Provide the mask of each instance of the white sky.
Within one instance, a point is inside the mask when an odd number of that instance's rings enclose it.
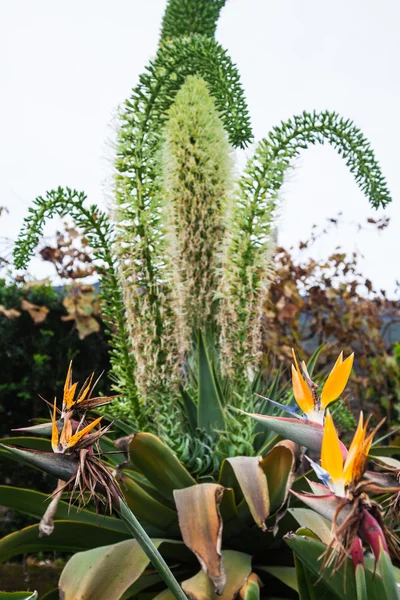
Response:
[[[111,153],[107,140],[112,137],[112,121],[119,103],[126,98],[150,58],[154,57],[165,0],[70,0],[66,2],[47,0],[0,0],[0,205],[9,207],[10,215],[0,218],[0,235],[15,239],[32,198],[58,185],[74,187],[87,193],[90,202],[106,206],[105,194]],[[343,227],[319,244],[314,253],[325,257],[338,243],[348,250],[358,249],[364,256],[363,271],[378,286],[392,291],[400,274],[395,258],[400,249],[400,181],[399,160],[400,118],[399,36],[400,8],[399,0],[338,0],[334,3],[315,0],[228,0],[219,22],[217,37],[239,67],[248,102],[256,140],[265,136],[272,126],[303,110],[334,110],[354,120],[371,142],[393,195],[393,202],[385,212],[391,219],[391,226],[381,234],[369,233],[356,234],[353,225]],[[320,146],[303,152],[283,192],[284,203],[279,236],[280,243],[290,244],[307,237],[313,222],[320,223],[342,210],[347,222],[356,222],[377,214],[359,191],[345,165],[332,149]],[[39,278],[54,271],[36,259],[29,269]],[[46,235],[52,235],[59,223],[54,220],[46,229]]]

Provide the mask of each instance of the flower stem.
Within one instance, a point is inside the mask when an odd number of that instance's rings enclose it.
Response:
[[[163,558],[137,519],[125,503],[120,498],[118,505],[114,507],[116,511],[125,523],[128,529],[132,534],[153,565],[161,576],[174,596],[179,600],[188,600],[186,595],[177,581]]]

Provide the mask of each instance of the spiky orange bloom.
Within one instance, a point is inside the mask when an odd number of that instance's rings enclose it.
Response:
[[[68,449],[73,448],[99,424],[103,417],[99,417],[81,429],[78,427],[75,433],[73,434],[71,418],[67,415],[65,416],[62,430],[60,435],[59,433],[56,420],[56,402],[54,402],[54,406],[52,424],[52,437],[51,442],[53,451],[56,453],[63,453]]]
[[[308,372],[306,365],[303,360],[300,368],[294,350],[292,349],[294,364],[292,367],[292,375],[293,393],[297,403],[309,420],[323,424],[324,412],[327,406],[341,395],[346,385],[350,375],[354,358],[354,352],[343,361],[343,352],[341,352],[323,387],[322,392],[319,398],[317,391],[318,386],[312,381]]]
[[[327,411],[325,419],[325,424],[321,452],[321,466],[330,476],[329,485],[336,495],[341,496],[345,496],[345,488],[350,484],[356,485],[362,478],[364,474],[369,451],[375,434],[381,423],[366,437],[366,433],[368,425],[368,419],[364,425],[363,418],[363,414],[360,413],[358,425],[351,444],[345,461],[344,462],[338,436],[330,413]]]

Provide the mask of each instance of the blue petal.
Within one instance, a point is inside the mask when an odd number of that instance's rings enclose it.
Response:
[[[329,488],[329,483],[331,479],[330,474],[318,464],[310,459],[307,455],[306,457],[317,476],[320,481]]]
[[[297,405],[293,406],[289,406],[281,404],[268,398],[264,397],[263,398],[267,400],[271,403],[271,404],[284,411],[300,419],[304,419],[305,417],[295,414],[299,411],[299,407]]]

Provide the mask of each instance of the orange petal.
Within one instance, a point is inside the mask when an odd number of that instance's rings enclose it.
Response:
[[[321,450],[321,465],[330,475],[333,482],[334,483],[343,479],[343,461],[341,449],[338,436],[330,413],[327,410],[324,426],[324,432]]]
[[[324,409],[332,402],[338,398],[342,393],[346,385],[351,372],[354,358],[354,352],[345,360],[341,362],[340,361],[341,354],[338,358],[335,365],[327,379],[324,385],[321,396],[321,403]]]
[[[68,391],[71,385],[72,381],[72,361],[71,359],[69,366],[65,382],[64,387],[64,395]]]
[[[91,388],[92,381],[94,376],[94,372],[87,381],[88,381],[87,385],[80,393],[76,401],[78,403],[82,402],[85,399],[89,392]]]
[[[332,374],[336,367],[342,363],[343,361],[343,351],[341,351],[332,369],[329,374],[330,375]]]
[[[78,431],[70,438],[68,443],[68,447],[72,447],[78,443],[80,439],[90,432],[102,419],[104,417],[99,417],[88,425],[83,429],[79,431]]]
[[[66,393],[64,393],[64,399],[63,399],[65,407],[68,409],[74,404],[74,398],[78,382],[76,382],[68,389]]]
[[[54,405],[52,423],[52,432],[51,443],[53,451],[56,452],[58,447],[59,434],[56,422],[56,398],[54,401]]]
[[[314,399],[312,393],[307,384],[300,374],[298,372],[292,364],[292,375],[293,393],[297,403],[304,413],[307,414],[312,410],[314,410]]]
[[[368,420],[364,427],[363,418],[363,414],[361,411],[359,418],[357,429],[355,433],[347,455],[343,470],[343,476],[345,481],[345,485],[348,485],[352,479],[353,468],[355,460],[361,449],[363,445],[365,439],[366,429],[368,422]]]

